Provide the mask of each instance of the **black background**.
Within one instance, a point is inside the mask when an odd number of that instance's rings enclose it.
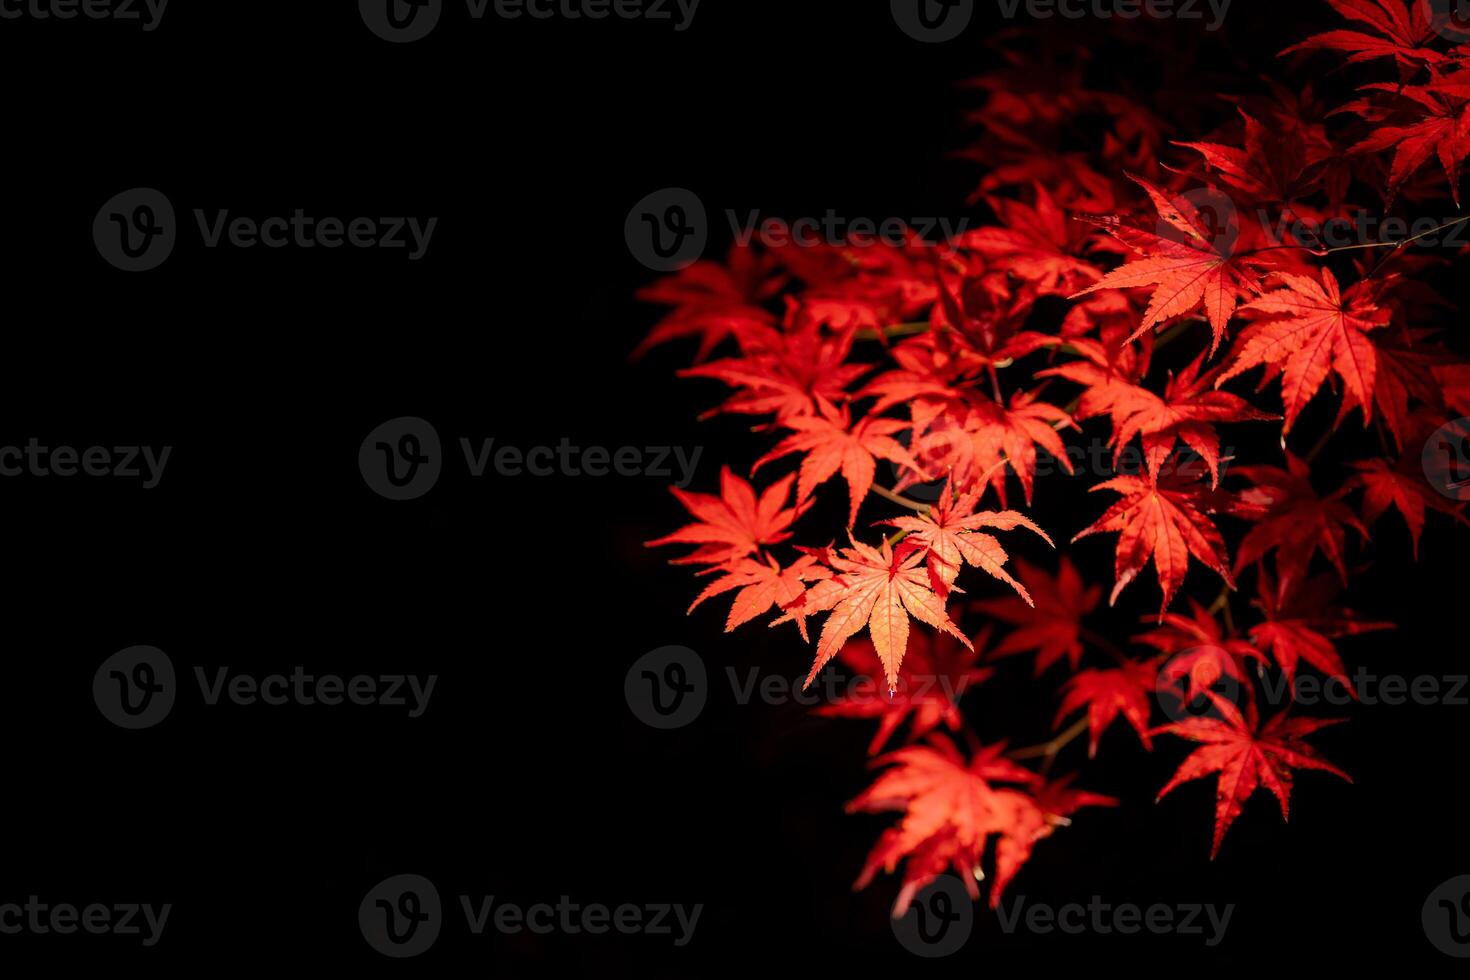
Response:
[[[433,37],[389,46],[364,29],[354,4],[172,3],[157,32],[122,23],[0,21],[9,171],[5,229],[7,324],[0,444],[173,446],[160,487],[103,478],[0,480],[8,534],[5,847],[0,901],[174,903],[162,943],[145,951],[125,937],[0,936],[0,963],[83,960],[226,972],[292,965],[343,970],[701,976],[754,967],[856,973],[1057,968],[1104,963],[1197,972],[1280,964],[1334,968],[1384,950],[1406,967],[1443,974],[1451,964],[1424,941],[1419,908],[1433,886],[1470,868],[1463,827],[1465,707],[1368,707],[1316,742],[1357,781],[1302,775],[1286,827],[1263,793],[1208,862],[1212,793],[1206,781],[1151,802],[1184,752],[1175,744],[1146,755],[1120,727],[1082,782],[1123,799],[1042,843],[1010,893],[1036,901],[1236,903],[1226,943],[1209,951],[1197,937],[1003,935],[989,912],[957,958],[929,964],[898,947],[886,921],[897,883],[848,888],[886,819],[844,816],[841,806],[865,785],[866,724],[817,720],[799,706],[736,705],[723,668],[799,676],[810,655],[788,631],[721,634],[721,610],[683,614],[698,585],[640,546],[684,517],[659,478],[468,478],[456,442],[704,447],[694,488],[712,490],[722,461],[744,468],[768,444],[728,422],[696,423],[719,388],[673,378],[690,351],[668,348],[633,366],[626,356],[658,315],[631,295],[654,276],[629,256],[622,223],[633,202],[661,186],[692,188],[713,212],[963,217],[976,171],[946,155],[964,143],[957,80],[991,65],[982,24],[947,46],[918,45],[896,30],[885,4],[703,3],[690,31],[647,22],[470,22],[453,2]],[[439,674],[429,712],[414,721],[391,709],[203,707],[192,690],[157,729],[125,733],[102,719],[89,694],[94,671],[112,651],[141,642],[163,648],[180,669]],[[411,872],[431,877],[442,892],[518,901],[704,904],[692,944],[651,936],[469,936],[454,924],[423,959],[392,964],[369,949],[356,928],[357,902],[382,877]],[[1347,645],[1349,661],[1406,673],[1464,673],[1460,542],[1433,524],[1417,565],[1393,516],[1380,523],[1353,604],[1402,628]],[[203,249],[189,213],[196,207],[248,215],[438,216],[428,257],[410,264],[401,252]],[[1279,71],[1272,55],[1311,27],[1333,26],[1330,11],[1237,1],[1224,33],[1200,41],[1198,25],[1154,24],[1168,43],[1200,44],[1200,71]],[[356,468],[357,445],[381,421],[408,414],[431,420],[451,451],[444,477],[422,500],[394,504],[369,492]],[[180,245],[160,270],[127,276],[99,258],[89,228],[103,201],[137,185],[164,190],[185,222]],[[670,643],[695,647],[716,681],[704,715],[678,732],[651,731],[627,710],[622,678],[637,656]],[[1021,665],[966,705],[985,737],[1045,738],[1056,676],[1030,691]],[[1098,512],[1077,493],[1048,525],[1067,538]],[[1125,629],[1158,595],[1139,591],[1106,621]],[[1076,554],[1103,577],[1112,549],[1089,541]],[[1189,590],[1208,599],[1216,585],[1194,569]]]

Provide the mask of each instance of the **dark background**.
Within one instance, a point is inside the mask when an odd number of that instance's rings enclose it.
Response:
[[[886,818],[844,816],[842,805],[864,787],[868,724],[812,719],[803,708],[735,704],[723,668],[799,676],[810,656],[789,631],[721,633],[722,608],[683,613],[699,586],[640,545],[684,517],[658,478],[467,478],[455,445],[460,436],[520,445],[703,446],[694,489],[713,490],[722,461],[744,468],[768,444],[735,424],[695,422],[720,389],[672,377],[691,351],[668,348],[633,366],[626,356],[657,316],[630,295],[654,276],[628,255],[622,221],[635,200],[662,186],[688,186],[711,208],[785,215],[959,216],[978,172],[946,155],[964,143],[957,80],[990,65],[981,23],[951,45],[921,46],[897,31],[884,4],[703,3],[690,31],[647,22],[470,22],[455,3],[430,39],[393,47],[367,33],[353,4],[173,3],[155,33],[124,23],[0,21],[0,71],[7,103],[6,348],[0,444],[173,446],[161,486],[90,478],[0,480],[8,534],[5,847],[0,901],[174,903],[159,947],[120,937],[0,936],[0,963],[90,961],[220,973],[283,966],[355,970],[701,976],[752,968],[860,973],[1095,966],[1106,961],[1195,972],[1275,965],[1338,967],[1385,950],[1405,967],[1447,973],[1419,927],[1420,904],[1440,881],[1470,871],[1462,809],[1466,707],[1368,707],[1316,741],[1357,783],[1301,775],[1287,827],[1265,794],[1253,799],[1212,864],[1210,783],[1151,802],[1185,751],[1168,743],[1148,757],[1120,727],[1082,782],[1123,799],[1042,843],[1010,892],[1035,901],[1236,903],[1225,945],[1208,951],[1198,937],[1004,936],[988,912],[959,956],[931,965],[898,947],[886,920],[897,882],[848,889]],[[126,733],[102,719],[88,691],[103,658],[131,644],[156,644],[181,668],[440,675],[428,713],[414,721],[391,709],[202,707],[193,689],[158,728]],[[431,877],[445,897],[491,894],[512,902],[704,903],[690,946],[651,936],[468,937],[452,923],[430,954],[398,965],[371,952],[356,928],[357,902],[382,877],[411,872]],[[1460,544],[1433,524],[1416,565],[1392,516],[1375,529],[1375,568],[1355,582],[1353,604],[1401,629],[1347,644],[1348,662],[1407,673],[1464,673]],[[412,264],[399,252],[202,249],[188,213],[197,206],[248,215],[439,216],[428,257]],[[89,230],[101,202],[136,185],[164,190],[189,226],[161,269],[127,276],[100,259]],[[431,420],[452,452],[438,487],[410,504],[375,497],[356,470],[357,445],[380,422],[409,414]],[[715,682],[705,714],[681,731],[656,732],[633,718],[621,690],[630,663],[669,643],[696,648]],[[1334,26],[1329,10],[1237,0],[1225,32],[1200,43],[1199,71],[1230,71],[1240,88],[1306,27]],[[986,738],[1044,739],[1058,675],[1031,687],[1020,664],[965,705]],[[1099,507],[1076,493],[1041,522],[1070,537]],[[1125,630],[1156,601],[1151,578],[1103,621]],[[1110,565],[1111,539],[1075,551],[1100,580]],[[1166,45],[1198,42],[1198,26],[1155,25]],[[1217,587],[1196,569],[1187,587],[1207,599]],[[1147,92],[1152,68],[1141,58],[1126,67]]]

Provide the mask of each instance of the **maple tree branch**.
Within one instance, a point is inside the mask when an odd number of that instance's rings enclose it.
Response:
[[[855,335],[856,339],[863,340],[879,340],[889,337],[901,337],[926,333],[932,325],[926,321],[889,325],[884,327],[880,330],[872,328],[863,328],[858,330]]]
[[[1387,248],[1398,249],[1406,247],[1422,239],[1470,221],[1470,215],[1466,215],[1447,223],[1402,240],[1368,243],[1344,246],[1339,246],[1327,249],[1319,254],[1324,256],[1342,252],[1380,248]]]
[[[1337,426],[1333,425],[1323,432],[1317,441],[1302,460],[1309,465],[1316,459],[1337,432]]]
[[[1130,662],[1125,652],[1109,638],[1085,626],[1079,626],[1078,634],[1080,638],[1112,656],[1121,664],[1126,664]]]
[[[881,486],[875,483],[871,488],[873,492],[893,503],[900,505],[920,513],[927,513],[930,509],[931,505],[918,502]]]
[[[1229,602],[1230,586],[1225,586],[1207,611],[1212,615],[1217,612],[1223,612],[1227,632],[1234,633],[1235,629],[1231,607]]]
[[[1087,729],[1089,722],[1088,716],[1085,712],[1082,717],[1066,730],[1045,743],[1015,750],[1006,754],[1012,760],[1020,760],[1042,758],[1041,772],[1044,776],[1050,769],[1061,750],[1074,741]]]

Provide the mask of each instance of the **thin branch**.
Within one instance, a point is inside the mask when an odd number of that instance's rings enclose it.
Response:
[[[1066,730],[1045,743],[1015,750],[1006,754],[1012,760],[1023,760],[1037,758],[1042,758],[1041,771],[1042,775],[1047,775],[1061,750],[1079,737],[1088,727],[1089,717],[1085,714]]]
[[[920,513],[926,513],[932,508],[930,504],[921,503],[887,489],[875,483],[871,488],[874,493],[894,503]]]

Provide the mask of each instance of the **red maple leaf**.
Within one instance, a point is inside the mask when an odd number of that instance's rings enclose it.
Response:
[[[1163,594],[1161,618],[1184,579],[1191,555],[1233,585],[1223,537],[1208,516],[1208,491],[1168,467],[1157,476],[1121,476],[1094,486],[1091,490],[1108,490],[1124,495],[1096,521],[1073,538],[1074,542],[1097,533],[1120,533],[1115,560],[1115,585],[1109,600],[1113,604],[1124,589],[1152,559]]]
[[[1287,287],[1264,295],[1243,308],[1266,314],[1268,318],[1255,323],[1239,336],[1231,363],[1216,381],[1217,387],[1254,366],[1266,364],[1282,375],[1282,396],[1286,406],[1285,431],[1289,432],[1303,408],[1320,391],[1330,372],[1341,378],[1354,403],[1363,408],[1366,423],[1370,420],[1377,364],[1376,352],[1368,333],[1387,324],[1392,313],[1377,306],[1381,283],[1364,281],[1343,292],[1331,270],[1323,268],[1321,283],[1291,273],[1276,273]]]
[[[1216,856],[1226,832],[1256,788],[1264,786],[1278,798],[1283,818],[1287,820],[1294,769],[1312,769],[1330,772],[1350,782],[1352,778],[1322,759],[1304,737],[1341,719],[1288,718],[1284,711],[1260,727],[1253,705],[1247,704],[1246,715],[1225,699],[1215,697],[1215,705],[1224,718],[1202,717],[1169,724],[1156,729],[1153,734],[1171,734],[1203,744],[1180,765],[1174,776],[1157,795],[1160,800],[1180,784],[1217,773],[1216,816],[1211,858]]]
[[[895,689],[907,646],[910,616],[953,636],[969,647],[971,641],[950,621],[941,598],[930,589],[927,573],[920,567],[925,549],[901,544],[896,550],[885,541],[877,549],[853,540],[852,547],[825,555],[825,562],[835,574],[807,590],[803,597],[787,605],[787,613],[771,624],[794,620],[805,635],[805,617],[828,611],[818,643],[815,660],[804,685],[809,686],[823,666],[837,654],[849,638],[867,628],[891,690]]]
[[[739,559],[790,539],[789,527],[799,513],[799,508],[786,508],[793,478],[789,476],[775,482],[757,497],[751,485],[724,467],[721,472],[721,495],[717,496],[671,488],[672,492],[696,520],[667,536],[646,543],[647,547],[681,544],[699,545],[698,549],[685,557],[673,560],[673,564],[698,564],[719,565]]]
[[[1152,749],[1149,730],[1150,698],[1155,693],[1157,682],[1157,667],[1154,662],[1126,662],[1117,668],[1083,670],[1069,680],[1053,726],[1058,728],[1065,717],[1086,707],[1089,732],[1089,757],[1095,757],[1101,735],[1121,714],[1137,733],[1145,749]]]
[[[1198,602],[1190,599],[1191,616],[1171,612],[1164,617],[1157,628],[1135,638],[1138,643],[1153,647],[1166,659],[1159,667],[1159,686],[1161,692],[1168,689],[1186,705],[1194,702],[1216,686],[1222,677],[1229,679],[1241,696],[1249,698],[1254,696],[1247,669],[1248,660],[1263,664],[1266,660],[1254,646],[1233,633],[1227,636],[1215,616]],[[1181,691],[1173,691],[1173,686],[1181,681],[1188,681]]]
[[[1349,64],[1392,57],[1409,68],[1443,62],[1447,56],[1427,46],[1438,38],[1436,13],[1425,0],[1326,0],[1338,13],[1371,29],[1374,35],[1354,30],[1339,29],[1315,35],[1282,51],[1282,55],[1302,50],[1331,50],[1347,53]]]
[[[1037,460],[1037,446],[1051,454],[1066,472],[1074,470],[1057,427],[1076,426],[1068,412],[1039,398],[1036,393],[1016,392],[1012,397],[1008,408],[984,396],[968,397],[934,419],[914,442],[915,453],[931,471],[951,473],[956,485],[964,488],[988,479],[1003,504],[1007,501],[1005,468],[1012,470],[1020,480],[1027,505],[1032,502]]]
[[[709,598],[739,589],[727,618],[725,633],[775,608],[783,608],[801,598],[806,590],[804,583],[829,578],[829,570],[818,565],[815,556],[804,555],[784,570],[773,557],[767,556],[764,562],[748,558],[740,558],[707,570],[720,575],[701,592],[689,609],[690,613]]]
[[[904,861],[903,886],[893,908],[895,917],[902,916],[919,890],[952,868],[974,898],[980,897],[975,882],[982,877],[981,860],[989,840],[998,837],[995,874],[989,898],[993,908],[1037,841],[1050,835],[1074,811],[1084,806],[1115,805],[1110,798],[1071,790],[1063,783],[1046,786],[1033,773],[1004,758],[1002,745],[981,749],[967,762],[949,740],[934,736],[930,745],[906,747],[874,761],[875,767],[887,767],[868,788],[848,805],[848,812],[903,812],[899,825],[884,831],[869,856],[854,888],[864,888],[880,869],[891,873]],[[996,782],[1036,788],[1034,793],[1010,787],[997,787]]]
[[[1348,582],[1345,562],[1346,528],[1351,528],[1365,539],[1366,529],[1342,498],[1350,488],[1345,487],[1326,497],[1319,497],[1310,481],[1310,469],[1302,460],[1287,452],[1287,469],[1267,466],[1240,466],[1234,472],[1254,485],[1240,494],[1242,502],[1261,509],[1260,521],[1242,539],[1235,566],[1236,575],[1248,565],[1261,561],[1271,551],[1276,551],[1276,577],[1282,589],[1289,591],[1305,581],[1312,556],[1319,551],[1333,564],[1343,582]]]
[[[768,463],[794,453],[803,453],[797,488],[798,504],[809,500],[816,487],[840,472],[849,487],[850,503],[848,526],[855,524],[859,508],[871,488],[876,470],[876,459],[888,460],[922,473],[922,467],[892,435],[910,427],[910,422],[870,415],[853,424],[848,406],[838,409],[825,399],[817,397],[818,415],[788,418],[780,424],[793,432],[753,464],[752,475]]]
[[[815,414],[819,398],[835,404],[847,400],[847,388],[870,369],[866,365],[846,363],[855,335],[851,328],[829,337],[814,324],[782,330],[758,325],[745,326],[735,331],[742,345],[742,356],[722,359],[678,372],[680,377],[696,377],[720,380],[738,392],[711,413],[773,414],[779,422],[791,417]]]
[[[684,336],[699,336],[700,344],[695,360],[704,361],[718,344],[742,327],[773,325],[776,318],[761,305],[780,291],[786,281],[768,255],[758,255],[752,248],[735,246],[731,250],[726,264],[710,261],[699,261],[639,291],[638,299],[674,307],[635,350],[633,356],[640,357],[652,347]]]
[[[1238,396],[1212,389],[1213,372],[1200,375],[1203,354],[1169,379],[1162,396],[1138,385],[1125,382],[1091,362],[1081,361],[1042,373],[1061,376],[1090,386],[1079,407],[1077,418],[1086,418],[1104,414],[1110,416],[1114,430],[1109,442],[1116,457],[1135,436],[1141,437],[1147,471],[1154,477],[1177,444],[1181,442],[1205,460],[1215,486],[1219,482],[1220,446],[1216,422],[1269,421],[1279,417],[1259,412]]]
[[[1373,154],[1393,150],[1394,155],[1388,177],[1387,197],[1390,204],[1399,191],[1430,159],[1438,159],[1448,179],[1452,196],[1458,207],[1461,169],[1470,149],[1470,108],[1465,104],[1470,92],[1469,73],[1460,73],[1450,78],[1427,86],[1374,83],[1364,88],[1390,93],[1395,98],[1408,100],[1416,106],[1405,123],[1391,124],[1381,108],[1364,99],[1343,108],[1374,123],[1372,134],[1350,150],[1355,154]]]
[[[1413,556],[1417,561],[1420,539],[1425,526],[1427,510],[1433,510],[1450,515],[1463,524],[1467,523],[1459,505],[1454,503],[1429,486],[1425,479],[1421,459],[1406,456],[1397,465],[1381,458],[1353,463],[1356,475],[1349,480],[1345,489],[1360,488],[1365,492],[1361,504],[1364,525],[1373,526],[1391,507],[1399,512],[1411,534]]]
[[[1294,684],[1298,664],[1303,661],[1322,673],[1341,682],[1350,693],[1354,693],[1348,682],[1345,667],[1332,640],[1338,637],[1394,628],[1391,623],[1360,620],[1348,610],[1332,610],[1330,603],[1338,588],[1331,576],[1317,576],[1289,593],[1275,587],[1270,576],[1263,571],[1257,583],[1259,597],[1255,602],[1267,620],[1251,628],[1250,635],[1257,645],[1271,654],[1282,669],[1290,690]]]
[[[1035,206],[1004,198],[990,197],[988,201],[1000,220],[1002,226],[977,229],[965,234],[959,243],[1033,286],[1039,294],[1059,293],[1065,295],[1099,279],[1104,275],[1098,267],[1079,257],[1096,233],[1069,219],[1043,186],[1033,185]]]
[[[1224,228],[1213,228],[1210,221],[1223,216],[1208,216],[1186,197],[1169,198],[1164,191],[1142,178],[1130,175],[1150,196],[1162,220],[1175,235],[1166,237],[1126,225],[1116,218],[1097,219],[1108,232],[1142,256],[1113,271],[1096,284],[1076,294],[1073,299],[1102,289],[1156,287],[1135,338],[1168,321],[1203,307],[1213,330],[1211,355],[1219,346],[1242,295],[1253,295],[1271,260],[1235,250],[1240,231],[1236,216],[1230,215]]]
[[[996,658],[1030,652],[1036,652],[1035,674],[1039,675],[1055,663],[1065,658],[1073,670],[1077,669],[1084,649],[1081,639],[1082,619],[1094,610],[1101,598],[1102,587],[1086,585],[1070,560],[1062,556],[1057,576],[1053,577],[1043,570],[1022,560],[1017,560],[1018,576],[1033,601],[1029,603],[1014,595],[973,603],[976,610],[1017,627],[996,646],[991,655]]]
[[[1211,142],[1181,142],[1177,144],[1200,153],[1224,181],[1257,202],[1291,203],[1311,191],[1324,168],[1331,146],[1311,145],[1301,123],[1284,130],[1269,129],[1243,109],[1239,111],[1244,125],[1244,147],[1238,148]]]
[[[906,532],[906,541],[923,546],[933,589],[942,599],[947,597],[962,565],[967,564],[980,569],[1011,586],[1029,605],[1032,601],[1024,587],[1004,570],[1008,555],[995,537],[979,532],[986,527],[1006,531],[1021,527],[1030,530],[1052,544],[1050,537],[1023,514],[1012,511],[974,511],[983,490],[975,489],[955,496],[951,480],[947,478],[938,502],[929,510],[912,517],[902,517],[879,522]]]
[[[990,630],[987,626],[967,648],[948,634],[921,632],[912,638],[899,673],[897,690],[889,691],[885,680],[881,690],[876,681],[884,668],[870,640],[860,638],[850,641],[843,648],[838,658],[859,677],[846,692],[816,710],[820,716],[879,720],[879,726],[867,751],[875,755],[905,722],[909,722],[908,741],[917,741],[942,726],[955,733],[964,725],[957,703],[966,691],[990,678],[993,670],[974,666],[989,640]]]

